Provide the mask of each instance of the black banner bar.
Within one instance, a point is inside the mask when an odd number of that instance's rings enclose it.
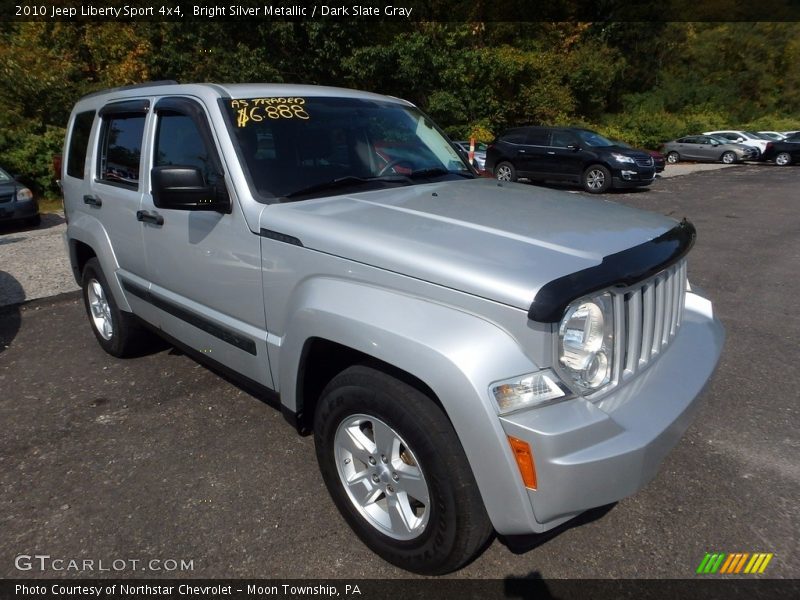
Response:
[[[729,0],[662,0],[658,2],[645,2],[637,0],[505,0],[501,2],[482,0],[322,0],[311,2],[284,0],[232,0],[207,2],[199,0],[51,0],[44,2],[36,0],[0,0],[0,21],[61,21],[84,22],[111,21],[263,21],[343,21],[367,23],[381,21],[498,22],[603,21],[609,22],[674,21],[740,22],[761,21],[800,21],[800,2],[796,0],[761,0],[755,3]]]
[[[649,600],[693,600],[780,600],[800,597],[800,582],[796,580],[765,580],[742,576],[721,579],[639,580],[545,580],[534,574],[528,577],[486,580],[441,579],[413,580],[185,580],[155,579],[141,580],[81,579],[41,580],[5,580],[0,583],[0,597],[14,599],[98,598],[108,600],[140,598],[178,599],[197,598],[265,599],[338,598],[344,600],[409,600],[413,599],[482,600],[500,599],[519,600],[620,600],[624,599]]]

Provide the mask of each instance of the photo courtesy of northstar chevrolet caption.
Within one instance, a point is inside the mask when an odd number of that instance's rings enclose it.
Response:
[[[286,419],[301,433],[313,432],[318,467],[339,512],[362,542],[390,563],[415,573],[442,574],[459,569],[485,548],[492,535],[520,535],[545,532],[592,508],[617,501],[646,486],[685,430],[720,356],[725,334],[709,300],[687,280],[687,265],[697,233],[691,223],[563,191],[480,177],[462,149],[414,104],[398,98],[341,88],[280,84],[182,84],[163,82],[101,91],[77,100],[69,118],[61,177],[67,222],[66,241],[72,270],[83,294],[89,326],[101,348],[115,357],[135,355],[154,330],[198,360],[277,400]]]

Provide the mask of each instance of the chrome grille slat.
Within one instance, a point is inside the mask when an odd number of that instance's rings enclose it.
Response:
[[[614,367],[612,383],[616,384],[629,379],[652,362],[670,345],[681,325],[685,301],[687,269],[685,259],[677,264],[641,283],[618,292],[612,291],[614,297],[615,335],[615,354],[618,358]]]
[[[665,288],[664,293],[664,317],[661,341],[662,348],[670,339],[671,332],[670,334],[673,307],[672,302],[674,296],[673,291],[673,278],[672,273],[668,272],[665,277],[664,284]]]
[[[657,276],[654,283],[655,291],[654,324],[654,330],[652,339],[651,356],[658,354],[661,348],[661,337],[663,325],[664,311],[664,281],[662,276]]]
[[[637,369],[641,352],[642,324],[642,291],[640,289],[626,295],[627,317],[627,325],[626,329],[627,337],[624,378],[630,377]]]
[[[655,312],[654,308],[655,300],[655,296],[654,283],[643,286],[643,333],[640,358],[640,364],[644,365],[649,362],[651,355],[654,326],[654,318]]]

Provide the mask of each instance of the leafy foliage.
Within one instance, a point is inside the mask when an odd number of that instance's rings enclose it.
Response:
[[[426,111],[453,137],[489,141],[505,127],[524,124],[582,124],[638,146],[656,147],[668,139],[711,128],[797,129],[800,125],[800,23],[535,22],[381,22],[370,28],[356,21],[320,20],[304,22],[212,22],[62,23],[30,22],[0,23],[0,73],[8,84],[0,87],[0,165],[22,174],[44,194],[57,194],[50,165],[52,155],[60,153],[69,112],[76,99],[91,91],[150,80],[241,82],[250,81],[306,83],[359,88],[409,99]]]

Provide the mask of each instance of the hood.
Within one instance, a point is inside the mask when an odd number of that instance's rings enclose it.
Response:
[[[298,238],[305,247],[381,268],[527,310],[539,289],[552,280],[601,263],[603,258],[653,239],[675,226],[676,220],[573,193],[485,179],[425,184],[266,206],[262,212],[259,227]]]
[[[652,157],[648,151],[637,148],[626,147],[617,145],[612,146],[606,146],[594,148],[588,147],[584,149],[588,150],[599,151],[601,150],[623,154],[635,159],[646,159]]]

